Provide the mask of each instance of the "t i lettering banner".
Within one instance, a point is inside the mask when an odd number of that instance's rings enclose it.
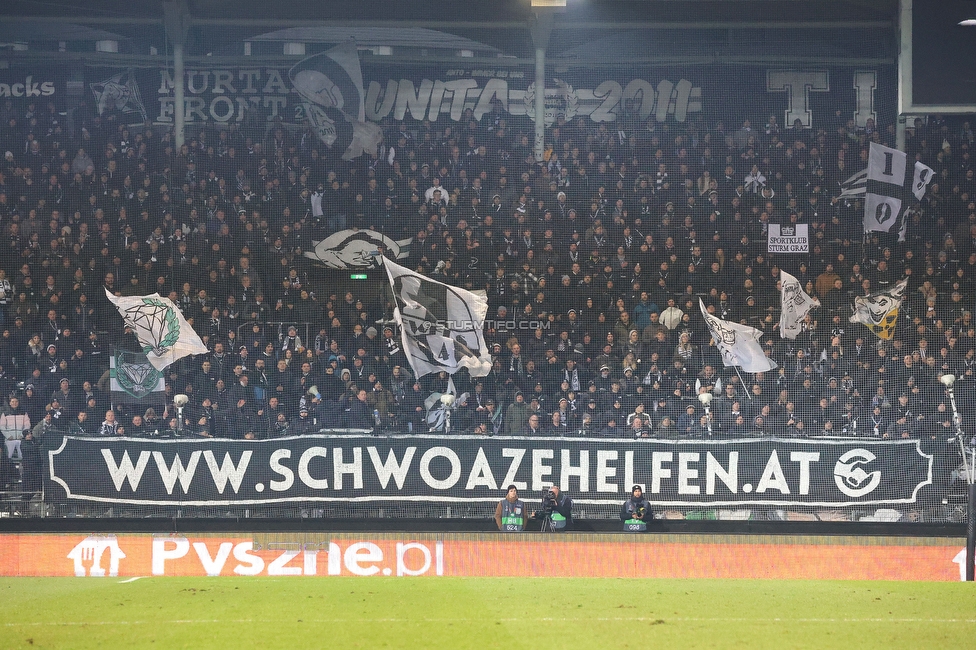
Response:
[[[236,441],[213,439],[146,440],[66,437],[58,448],[48,452],[48,492],[50,498],[122,504],[219,506],[312,502],[497,502],[504,487],[513,484],[524,493],[535,494],[555,483],[579,504],[612,505],[626,500],[634,483],[643,485],[650,504],[662,507],[695,507],[751,504],[773,506],[803,505],[828,507],[916,503],[933,481],[933,457],[915,440],[886,441],[853,439],[681,441],[455,436],[339,436],[325,434],[263,441]]]

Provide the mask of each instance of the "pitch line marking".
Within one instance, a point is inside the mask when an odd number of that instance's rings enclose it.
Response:
[[[921,618],[780,618],[710,617],[648,617],[598,617],[592,618],[558,617],[512,617],[496,618],[488,617],[494,620],[508,622],[524,622],[528,621],[541,622],[583,622],[587,621],[608,622],[630,621],[639,622],[663,620],[667,622],[732,622],[765,623],[789,622],[810,623],[953,623],[975,624],[976,619],[953,618],[949,619]],[[20,623],[12,622],[4,623],[2,627],[50,627],[69,626],[181,624],[186,625],[213,624],[227,623],[234,624],[272,624],[281,623],[280,619],[177,619],[166,621],[67,621]],[[304,623],[355,623],[378,622],[393,623],[484,622],[487,618],[347,618],[309,619],[305,618]]]
[[[142,578],[144,576],[137,576],[139,577],[135,577],[124,580],[118,581],[118,584],[126,584],[134,582]]]

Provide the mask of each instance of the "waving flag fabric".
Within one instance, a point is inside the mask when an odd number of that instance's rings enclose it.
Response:
[[[874,143],[870,143],[863,226],[865,232],[878,232],[899,233],[899,241],[904,241],[906,224],[905,213],[912,205],[911,196],[917,201],[921,199],[934,174],[932,169],[919,162],[914,163],[913,167],[909,168],[906,153]]]
[[[172,301],[155,293],[145,296],[117,297],[106,290],[107,297],[118,310],[127,325],[136,335],[150,364],[160,372],[180,358],[190,355],[208,353],[208,349]]]
[[[758,329],[720,319],[708,313],[700,298],[700,308],[712,337],[720,351],[725,366],[737,366],[748,372],[763,372],[777,368],[777,364],[766,356],[762,347],[759,343],[762,333]]]
[[[138,404],[144,407],[165,405],[165,384],[162,372],[154,367],[148,360],[145,354],[118,349],[113,347],[110,359],[110,383],[112,404]]]
[[[894,333],[897,323],[898,314],[909,279],[905,278],[889,290],[865,296],[855,298],[853,315],[849,319],[851,323],[860,323],[865,325],[881,339],[890,340]]]
[[[821,306],[819,300],[808,295],[802,288],[798,279],[786,272],[781,271],[781,306],[780,331],[782,338],[793,339],[802,331],[802,321],[813,308]]]
[[[453,374],[465,366],[473,377],[482,377],[490,372],[492,360],[484,339],[483,329],[488,307],[486,296],[439,282],[401,266],[385,258],[384,263],[395,297],[395,318],[400,327],[403,345],[413,371],[418,378],[430,373],[442,371]]]

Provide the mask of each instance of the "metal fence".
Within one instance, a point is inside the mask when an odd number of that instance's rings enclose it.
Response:
[[[774,438],[683,440],[413,435],[343,430],[266,440],[236,440],[198,437],[86,438],[53,435],[43,450],[43,463],[19,467],[0,499],[0,517],[384,518],[395,519],[491,518],[509,482],[518,485],[526,502],[538,502],[550,484],[560,485],[573,499],[575,516],[585,519],[616,519],[633,482],[644,486],[657,518],[712,520],[952,523],[965,521],[967,488],[960,447],[956,438],[888,441],[870,438]],[[42,490],[24,490],[41,480]],[[41,472],[43,476],[26,476],[23,472]]]

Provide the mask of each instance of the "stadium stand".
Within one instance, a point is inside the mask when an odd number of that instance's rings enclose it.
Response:
[[[321,143],[310,126],[285,125],[250,107],[238,122],[187,126],[186,144],[176,148],[170,126],[130,124],[111,99],[99,106],[83,96],[71,105],[8,96],[0,104],[0,322],[0,393],[7,403],[0,424],[16,467],[5,471],[8,483],[36,486],[49,431],[85,436],[165,437],[174,433],[236,440],[269,439],[345,428],[399,434],[444,431],[428,398],[449,389],[446,373],[413,378],[384,281],[349,282],[349,273],[325,271],[306,255],[335,233],[366,230],[385,237],[374,249],[391,256],[388,242],[404,242],[398,262],[439,281],[487,293],[490,314],[484,331],[494,365],[486,377],[453,376],[458,393],[469,394],[452,415],[451,433],[524,435],[534,415],[544,436],[657,439],[858,437],[921,440],[925,449],[947,450],[955,429],[942,375],[953,373],[967,431],[976,427],[976,326],[972,317],[976,262],[976,194],[970,122],[932,117],[908,128],[907,159],[924,163],[938,175],[899,241],[896,233],[862,233],[863,195],[850,191],[851,176],[866,166],[870,143],[895,147],[893,122],[860,125],[829,110],[809,128],[759,112],[735,123],[698,114],[641,118],[627,100],[613,129],[582,116],[559,116],[546,130],[546,157],[537,162],[531,149],[532,121],[494,107],[478,119],[469,108],[458,122],[384,118],[380,150],[349,161]],[[165,398],[154,408],[112,400],[112,350],[142,350],[103,292],[124,296],[158,293],[173,299],[211,353],[183,359],[164,371]],[[699,299],[715,316],[761,330],[763,350],[779,367],[753,375],[726,366],[698,310]],[[892,288],[905,276],[909,279],[893,335],[887,341],[849,320],[853,298]],[[823,307],[808,314],[796,339],[780,338],[779,280],[785,270]],[[809,253],[787,256],[767,252],[769,228],[808,227]],[[711,393],[710,416],[702,415],[701,392]],[[172,402],[178,393],[190,396],[182,412]],[[952,463],[947,452],[937,471],[949,474]]]

